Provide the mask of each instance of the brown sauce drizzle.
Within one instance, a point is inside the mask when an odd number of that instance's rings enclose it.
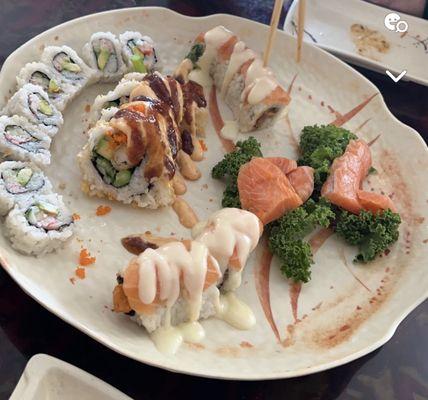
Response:
[[[170,76],[167,76],[167,81],[168,81],[171,93],[170,95],[171,101],[171,105],[176,121],[180,120],[179,119],[180,111],[180,106],[178,90],[178,84],[177,80]]]
[[[181,135],[182,149],[185,152],[190,155],[192,155],[194,150],[194,146],[191,134],[186,130],[183,130]]]
[[[147,249],[149,248],[153,249],[157,249],[159,247],[155,244],[145,240],[140,236],[133,236],[131,237],[126,237],[121,239],[121,242],[124,248],[128,251],[133,254],[138,255],[143,252]]]
[[[128,139],[127,149],[129,161],[137,165],[147,156],[147,163],[144,170],[144,175],[148,181],[155,177],[161,177],[165,167],[171,180],[175,172],[175,165],[166,155],[165,144],[159,140],[159,133],[160,129],[158,121],[158,108],[149,106],[153,103],[151,103],[147,106],[144,115],[143,113],[132,109],[132,103],[130,103],[127,108],[120,109],[115,115],[114,119],[123,118],[131,129],[131,133]]]
[[[142,134],[140,125],[145,118],[141,113],[132,110],[126,109],[121,109],[115,114],[114,118],[117,119],[121,118],[125,119],[128,126],[130,127],[131,131],[130,135],[128,136],[127,147],[127,153],[129,161],[134,165],[138,165],[144,157],[146,150],[146,142],[145,138]]]
[[[196,107],[205,108],[207,105],[202,86],[197,83],[193,81],[188,81],[182,85],[183,96],[184,108],[184,118],[186,122],[190,125],[192,121],[193,117],[192,112],[192,104],[194,103],[198,106]]]

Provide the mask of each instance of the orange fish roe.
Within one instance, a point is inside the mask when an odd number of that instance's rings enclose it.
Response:
[[[75,275],[80,279],[85,279],[85,270],[86,269],[79,267],[75,269]]]
[[[111,212],[111,207],[109,206],[105,206],[101,205],[97,207],[96,211],[96,215],[99,216],[103,216]]]
[[[95,263],[96,259],[96,257],[92,257],[86,248],[84,248],[80,251],[79,258],[79,263],[81,266],[85,266],[90,265]]]
[[[208,149],[204,141],[205,140],[200,139],[199,142],[203,151],[206,152]]]
[[[81,219],[80,215],[76,213],[73,213],[72,216],[73,221],[77,221]]]

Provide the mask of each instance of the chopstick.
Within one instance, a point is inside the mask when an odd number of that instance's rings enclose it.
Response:
[[[275,38],[277,28],[284,0],[275,0],[275,2],[271,18],[270,25],[270,30],[263,57],[263,66],[267,66],[270,56],[272,48]]]
[[[297,48],[296,59],[297,63],[299,63],[301,59],[302,45],[304,33],[305,18],[306,4],[306,0],[301,0],[299,1],[298,10],[298,16],[297,37]]]

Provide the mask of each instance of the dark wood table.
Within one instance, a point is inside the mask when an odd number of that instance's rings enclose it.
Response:
[[[0,269],[0,399],[6,399],[11,394],[29,358],[37,353],[46,353],[71,363],[110,383],[133,398],[144,399],[255,399],[356,399],[401,399],[417,400],[428,399],[428,302],[423,303],[404,320],[391,340],[381,348],[358,360],[332,370],[300,378],[284,380],[252,382],[218,381],[175,374],[141,364],[116,354],[54,316],[24,293],[4,271]],[[215,13],[231,13],[269,24],[273,0],[175,0],[143,1],[121,0],[64,1],[52,0],[15,0],[1,2],[0,21],[0,65],[12,51],[37,34],[60,23],[86,14],[123,7],[155,5],[168,7],[185,14],[199,16]],[[416,129],[427,141],[428,137],[428,88],[411,83],[402,82],[395,84],[386,76],[358,68],[367,77],[379,88],[392,112],[402,121]]]

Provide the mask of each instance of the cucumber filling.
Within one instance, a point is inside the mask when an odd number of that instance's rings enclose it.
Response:
[[[119,67],[115,49],[113,44],[110,40],[105,38],[101,38],[93,41],[93,49],[96,59],[98,69],[102,71],[106,71],[108,73],[113,73],[117,72]]]
[[[58,207],[48,202],[42,201],[37,201],[27,209],[25,213],[25,217],[30,225],[37,227],[46,231],[59,230],[64,227],[69,225],[73,222],[70,217],[65,218],[61,213]]]
[[[26,193],[39,190],[44,186],[44,179],[41,173],[34,173],[32,169],[28,167],[24,167],[22,168],[14,169],[10,169],[3,171],[2,178],[4,182],[5,188],[8,193],[15,194],[19,194]]]
[[[135,168],[125,168],[127,167],[126,163],[119,164],[117,160],[117,155],[122,153],[123,146],[118,148],[112,145],[112,139],[103,136],[98,142],[93,151],[92,162],[105,183],[113,186],[119,188],[126,186],[130,182]],[[120,166],[120,169],[116,168]]]
[[[49,86],[51,79],[44,73],[40,71],[37,71],[33,72],[30,78],[29,82],[33,84],[41,87],[47,92],[49,88]]]
[[[81,71],[81,67],[73,61],[69,55],[64,52],[60,52],[54,57],[52,62],[55,69],[59,72],[66,76],[74,76],[75,75]]]
[[[28,95],[28,105],[30,110],[36,118],[46,125],[54,125],[52,124],[43,122],[45,119],[54,116],[54,111],[53,107],[50,102],[43,97],[40,93],[33,92]]]

